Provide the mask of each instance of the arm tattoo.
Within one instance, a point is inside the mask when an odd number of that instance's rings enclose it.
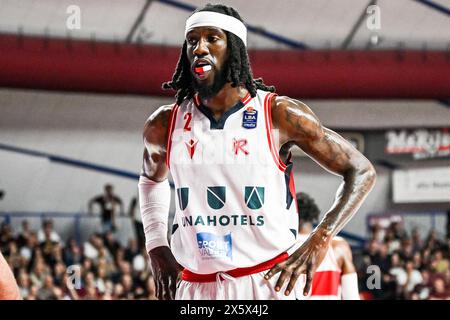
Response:
[[[347,141],[335,132],[322,126],[320,122],[311,110],[301,102],[281,97],[273,114],[274,122],[277,122],[277,126],[287,137],[287,141],[281,141],[280,144],[292,142],[302,149],[306,154],[325,169],[342,177],[343,181],[337,192],[332,208],[327,212],[317,228],[325,230],[332,236],[336,235],[347,223],[357,211],[372,188],[375,182],[375,170],[369,161]]]

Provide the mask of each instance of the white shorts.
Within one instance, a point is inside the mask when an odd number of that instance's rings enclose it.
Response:
[[[215,282],[191,282],[182,280],[178,285],[176,292],[175,299],[180,300],[296,300],[295,291],[291,292],[289,296],[285,296],[284,292],[287,286],[288,282],[287,280],[281,290],[277,293],[274,289],[280,275],[280,272],[274,276],[269,280],[263,279],[268,270],[250,275],[234,278],[227,274],[221,273],[222,279],[218,277]]]

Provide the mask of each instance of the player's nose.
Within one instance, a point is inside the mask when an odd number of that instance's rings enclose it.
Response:
[[[197,56],[204,56],[208,54],[209,52],[208,45],[207,47],[207,42],[202,36],[196,44],[193,50],[193,54]]]

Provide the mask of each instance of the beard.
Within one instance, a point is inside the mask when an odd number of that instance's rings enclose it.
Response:
[[[228,81],[226,76],[227,64],[225,64],[221,69],[220,71],[215,74],[213,82],[211,85],[206,85],[198,83],[194,78],[192,79],[194,88],[198,93],[200,97],[205,98],[210,98],[215,96],[223,87]]]

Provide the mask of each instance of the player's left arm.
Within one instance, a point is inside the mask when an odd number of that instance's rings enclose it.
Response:
[[[341,269],[341,296],[342,300],[360,300],[359,294],[357,273],[354,265],[353,260],[352,252],[350,246],[346,240],[340,237],[335,237],[332,241],[332,248],[338,264]]]
[[[332,239],[348,222],[356,212],[374,185],[376,178],[376,172],[369,160],[338,134],[323,126],[311,109],[300,101],[286,97],[273,97],[271,104],[273,127],[279,131],[280,147],[297,145],[312,159],[328,171],[341,177],[343,181],[338,190],[332,207],[325,213],[324,217],[305,242],[283,262],[274,266],[268,273],[266,279],[270,278],[276,273],[281,272],[275,289],[280,290],[286,280],[290,281],[284,294],[288,295],[292,290],[300,274],[306,274],[306,282],[303,293],[307,295],[311,286],[313,274],[325,256]]]
[[[7,262],[0,251],[0,300],[17,300],[22,299],[20,293],[19,289],[13,274]]]

